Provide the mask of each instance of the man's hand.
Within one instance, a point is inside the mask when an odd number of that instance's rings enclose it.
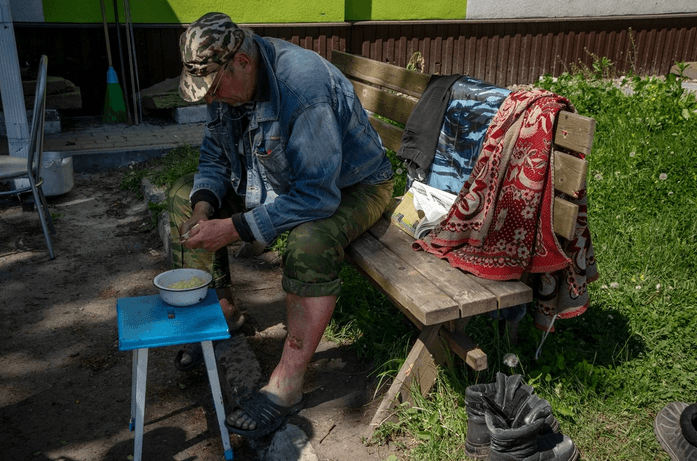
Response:
[[[188,239],[183,242],[184,247],[192,249],[202,248],[208,251],[212,252],[240,239],[238,234],[231,219],[215,219],[213,220],[204,220],[198,222],[199,226],[191,231]]]
[[[181,224],[179,228],[179,235],[181,236],[185,234],[191,230],[194,226],[202,221],[206,221],[210,219],[214,212],[213,206],[206,202],[198,201],[195,206],[191,218]]]

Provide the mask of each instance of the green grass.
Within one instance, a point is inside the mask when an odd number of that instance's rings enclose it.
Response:
[[[533,358],[543,334],[533,326],[529,315],[521,323],[518,343],[514,346],[498,334],[496,324],[483,315],[470,322],[465,330],[489,355],[489,370],[477,374],[464,368],[443,369],[431,394],[425,400],[417,399],[415,408],[401,408],[399,422],[382,426],[372,443],[392,442],[400,451],[399,459],[428,460],[462,459],[467,418],[463,408],[464,388],[477,382],[493,382],[495,372],[521,373],[543,398],[549,400],[565,434],[575,440],[585,460],[669,460],[652,433],[653,418],[664,405],[673,401],[697,401],[697,267],[697,103],[693,94],[684,93],[677,78],[625,78],[625,92],[596,74],[586,72],[545,78],[537,85],[569,98],[580,113],[597,119],[594,147],[588,159],[589,221],[601,278],[590,286],[591,306],[581,317],[556,322],[557,331],[547,338],[538,361]],[[395,373],[416,335],[396,322],[383,326],[370,316],[389,316],[397,311],[366,283],[354,282],[346,285],[328,333],[330,337],[344,331],[360,353],[374,360],[380,373]],[[503,355],[515,352],[520,363],[513,369],[503,363]]]
[[[154,159],[134,166],[124,174],[121,183],[121,188],[132,191],[142,199],[141,182],[143,178],[148,178],[155,186],[168,188],[178,179],[185,174],[196,172],[198,164],[199,153],[199,149],[186,145],[182,145],[171,150],[161,158]]]

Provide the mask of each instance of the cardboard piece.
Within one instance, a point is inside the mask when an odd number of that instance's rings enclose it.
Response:
[[[402,199],[390,214],[389,216],[392,222],[401,230],[413,237],[415,236],[416,228],[425,215],[423,211],[415,209],[413,199],[413,193],[410,189],[402,198]]]

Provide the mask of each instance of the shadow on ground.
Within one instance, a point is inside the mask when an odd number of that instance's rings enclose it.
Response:
[[[131,389],[131,352],[119,352],[115,305],[118,298],[156,294],[152,278],[170,267],[145,202],[119,187],[122,172],[114,171],[90,175],[76,175],[73,191],[48,200],[58,233],[53,238],[56,260],[49,259],[37,214],[8,201],[0,202],[0,339],[0,438],[4,460],[124,461],[133,451],[133,433],[128,430]],[[349,347],[322,342],[311,365],[307,379],[308,407],[290,420],[304,430],[320,460],[381,460],[389,455],[385,448],[367,447],[362,443],[370,418],[373,387],[366,364],[359,362]],[[223,458],[223,451],[204,367],[189,373],[178,373],[171,364],[177,347],[167,347],[150,350],[146,399],[144,459],[217,461]],[[279,358],[285,332],[283,324],[285,313],[278,260],[268,258],[241,260],[231,257],[236,300],[249,319],[244,331],[265,381]],[[236,459],[255,459],[265,440],[252,444],[236,435],[231,437]]]

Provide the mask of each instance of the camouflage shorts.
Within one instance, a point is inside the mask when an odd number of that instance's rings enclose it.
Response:
[[[390,180],[376,185],[358,184],[342,190],[342,200],[335,213],[331,217],[299,225],[290,232],[286,249],[283,256],[285,266],[282,285],[284,290],[304,297],[339,295],[341,284],[339,273],[341,264],[344,259],[344,249],[355,239],[373,225],[387,208],[391,198],[394,182]]]
[[[284,290],[305,297],[315,297],[339,294],[341,283],[339,273],[344,256],[344,248],[375,223],[389,204],[393,188],[392,180],[375,185],[358,184],[343,190],[341,202],[335,214],[328,218],[299,225],[289,233],[287,246],[283,254],[284,270],[282,285]],[[212,253],[201,249],[191,250],[180,244],[172,243],[173,267],[191,267],[209,271],[213,276],[216,289],[231,284],[227,247]],[[193,184],[193,174],[181,178],[170,188],[168,205],[172,240],[179,236],[178,227],[192,215],[189,197]],[[224,201],[223,208],[213,218],[229,218],[233,213],[244,211],[243,199],[232,193],[230,199]]]

